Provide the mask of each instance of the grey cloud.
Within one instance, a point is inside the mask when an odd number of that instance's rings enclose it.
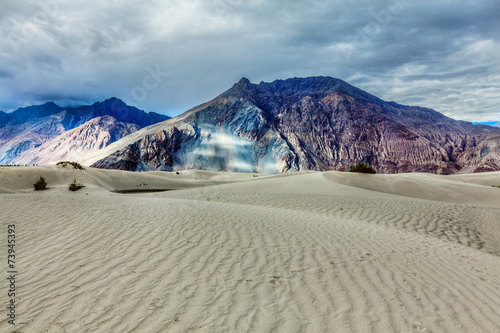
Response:
[[[9,79],[14,77],[14,74],[8,71],[0,69],[0,79]]]
[[[361,1],[321,0],[306,2],[302,0],[272,1],[255,0],[125,1],[118,0],[101,2],[90,0],[84,3],[65,1],[47,12],[38,1],[6,2],[0,14],[0,34],[4,36],[15,35],[21,37],[21,43],[16,43],[8,38],[0,40],[0,62],[13,76],[0,81],[0,109],[17,104],[43,102],[52,96],[59,104],[89,102],[116,96],[142,109],[175,115],[215,96],[245,75],[255,82],[266,81],[296,76],[329,75],[343,79],[382,98],[406,104],[419,104],[436,109],[456,118],[471,120],[495,119],[498,115],[500,70],[497,55],[500,50],[498,13],[500,4],[497,0],[480,0],[470,3],[457,0],[411,2],[407,0],[400,1],[403,10],[390,13],[389,9],[394,0]],[[152,89],[144,89],[149,70],[158,66],[168,75]],[[34,19],[39,12],[46,13],[41,22]],[[487,84],[479,82],[486,77],[490,78]]]
[[[433,74],[417,75],[413,75],[406,76],[402,79],[406,81],[425,80],[445,80],[453,78],[462,77],[471,74],[483,74],[488,72],[489,68],[485,66],[481,66],[472,68],[457,72],[446,73],[442,74]]]

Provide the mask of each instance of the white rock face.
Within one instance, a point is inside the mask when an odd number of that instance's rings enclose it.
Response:
[[[74,152],[92,150],[97,147],[88,147],[96,142],[104,143],[103,147],[122,136],[118,134],[123,128],[122,124],[134,124],[128,127],[127,134],[133,128],[137,129],[166,120],[167,116],[154,113],[148,113],[127,105],[117,98],[112,98],[91,105],[74,108],[62,108],[51,102],[41,105],[21,108],[9,114],[0,111],[0,164],[16,164],[21,160],[29,162],[34,160],[43,161],[47,156],[37,156],[34,150],[21,156],[24,152],[38,147],[69,131],[78,127],[95,118],[110,116],[114,118],[118,127],[114,132],[111,125],[102,123],[98,124],[105,128],[104,132],[110,131],[108,138],[94,138],[90,137],[87,145],[84,140],[78,141],[84,146],[80,147],[73,144]],[[77,154],[72,155],[76,157],[84,157]],[[72,138],[77,141],[84,138]],[[37,150],[45,154],[45,150]],[[65,140],[68,140],[68,136],[64,136]],[[66,143],[60,143],[62,147]],[[93,135],[97,134],[95,130]]]
[[[65,114],[58,114],[45,117],[42,120],[36,119],[14,126],[7,126],[0,129],[0,163],[5,164],[15,164],[14,159],[25,151],[35,148],[47,141],[65,132],[66,131],[61,121]]]
[[[53,164],[65,160],[80,162],[80,160],[90,153],[95,152],[124,137],[138,130],[139,126],[135,124],[129,124],[121,122],[110,116],[101,117],[95,118],[76,128],[66,132],[56,137],[36,148],[31,149],[12,159],[12,164]]]

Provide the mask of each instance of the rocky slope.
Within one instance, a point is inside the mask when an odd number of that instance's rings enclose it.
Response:
[[[122,138],[140,129],[139,125],[121,122],[110,116],[94,118],[80,126],[64,133],[52,139],[37,147],[24,152],[18,156],[11,159],[11,164],[54,164],[60,161],[78,161],[90,153],[97,151]]]
[[[112,135],[112,138],[118,139],[129,133],[130,129],[138,129],[168,119],[167,116],[154,113],[147,113],[136,108],[128,106],[119,99],[113,98],[97,103],[92,105],[75,108],[62,108],[51,102],[38,106],[33,106],[19,109],[11,113],[0,112],[0,164],[11,164],[18,163],[21,154],[29,150],[34,149],[66,132],[84,124],[89,121],[98,117],[112,116],[118,126],[115,132],[125,124],[127,130],[121,135]],[[35,158],[31,160],[23,158],[28,164],[34,163]],[[25,156],[34,156],[33,152],[25,154]]]
[[[140,131],[141,137],[132,142],[126,138],[114,144],[109,156],[94,162],[93,167],[129,170],[160,170],[197,169],[271,173],[302,170],[345,170],[348,166],[360,161],[368,162],[380,172],[388,173],[409,172],[426,172],[446,174],[458,172],[491,171],[500,170],[500,130],[487,126],[473,125],[467,122],[453,120],[431,109],[402,105],[392,102],[386,102],[338,79],[326,77],[280,80],[269,83],[252,84],[247,79],[243,79],[226,92],[209,102],[199,106],[148,130]]]

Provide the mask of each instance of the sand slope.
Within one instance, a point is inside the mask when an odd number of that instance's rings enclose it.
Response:
[[[500,173],[461,176],[405,175],[363,175],[329,172],[258,177],[189,171],[180,173],[134,173],[89,169],[81,171],[52,167],[0,168],[0,198],[1,236],[4,240],[8,224],[15,223],[18,231],[19,282],[18,332],[500,332],[500,190],[486,185],[500,185]],[[30,187],[40,173],[46,177],[51,190],[35,193]],[[110,191],[148,188],[182,190],[148,193],[115,193]],[[88,186],[75,194],[65,189],[74,177]],[[7,304],[7,281],[1,280],[0,304]],[[13,332],[3,314],[0,321],[0,332]]]

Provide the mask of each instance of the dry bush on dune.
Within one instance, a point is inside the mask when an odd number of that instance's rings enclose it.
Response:
[[[349,172],[367,173],[370,174],[376,174],[376,170],[371,166],[365,163],[361,162],[360,162],[355,165],[350,167]]]
[[[74,179],[73,183],[70,184],[68,188],[71,191],[77,191],[84,187],[86,187],[82,184],[76,183],[76,179]]]
[[[47,185],[46,181],[44,177],[40,176],[39,180],[34,183],[33,185],[35,190],[45,190],[47,186]]]

